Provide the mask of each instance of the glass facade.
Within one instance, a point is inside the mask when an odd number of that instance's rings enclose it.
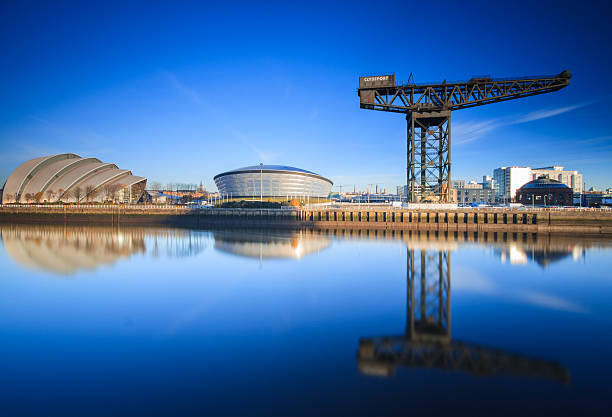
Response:
[[[314,197],[328,197],[333,182],[317,175],[300,170],[292,171],[267,170],[265,166],[261,169],[257,170],[236,170],[217,175],[214,179],[220,193],[224,196],[257,198],[264,197],[307,196]]]

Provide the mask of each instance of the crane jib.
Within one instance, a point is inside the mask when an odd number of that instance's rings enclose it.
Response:
[[[571,73],[566,70],[557,75],[499,79],[483,76],[472,77],[469,81],[447,83],[446,81],[428,84],[395,84],[395,74],[360,77],[358,93],[360,100],[360,108],[406,114],[407,126],[407,198],[409,202],[452,202],[451,180],[450,143],[451,134],[450,125],[451,111],[479,106],[557,91],[569,85]]]

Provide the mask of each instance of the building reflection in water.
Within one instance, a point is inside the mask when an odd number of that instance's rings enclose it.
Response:
[[[314,234],[308,230],[294,231],[246,230],[225,230],[213,232],[214,240],[214,248],[219,251],[245,257],[264,259],[299,259],[311,254],[317,253],[329,247],[332,241],[328,235]]]
[[[105,265],[111,265],[120,259],[126,259],[136,255],[149,254],[154,257],[177,257],[194,256],[206,247],[206,235],[185,230],[173,229],[129,228],[106,226],[21,225],[0,225],[0,236],[7,253],[17,262],[26,267],[62,275],[70,275],[82,270],[94,270]],[[150,250],[146,251],[148,243]]]
[[[453,340],[451,336],[451,267],[449,250],[433,250],[429,248],[409,249],[407,251],[407,305],[406,327],[403,335],[368,338],[359,340],[358,367],[360,372],[368,375],[389,376],[394,374],[398,366],[410,368],[425,368],[452,371],[462,371],[481,376],[504,375],[555,380],[567,385],[570,380],[570,372],[558,363]]]
[[[562,260],[571,256],[574,261],[577,261],[585,256],[585,249],[579,245],[569,243],[566,245],[560,245],[556,247],[543,247],[539,248],[533,247],[522,247],[516,244],[512,244],[495,250],[503,264],[507,261],[514,265],[526,264],[530,261],[534,262],[543,267],[548,267],[551,263]]]

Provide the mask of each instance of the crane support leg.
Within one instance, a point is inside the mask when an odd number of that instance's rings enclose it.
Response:
[[[450,324],[450,255],[448,251],[430,251],[426,250],[416,251],[408,248],[407,259],[407,302],[406,335],[414,340],[421,338],[445,341],[450,340],[451,329]]]
[[[406,115],[407,122],[407,181],[408,201],[413,203],[422,202],[449,202],[451,185],[450,168],[450,111],[410,112]]]

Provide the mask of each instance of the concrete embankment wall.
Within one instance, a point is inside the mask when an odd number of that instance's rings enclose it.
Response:
[[[330,208],[308,209],[190,209],[181,207],[131,206],[124,207],[118,206],[1,206],[0,211],[0,222],[29,223],[112,224],[135,225],[167,225],[189,227],[232,226],[257,227],[303,227],[322,228],[407,229],[446,231],[503,231],[536,233],[540,232],[553,233],[612,234],[612,211],[582,209],[570,210],[479,209],[431,210],[420,209],[416,210],[394,209],[388,207],[360,209],[334,209]]]

